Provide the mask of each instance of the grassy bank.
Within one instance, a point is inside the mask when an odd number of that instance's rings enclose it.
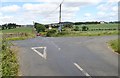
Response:
[[[110,40],[112,41],[108,42],[111,48],[116,52],[120,54],[120,48],[119,50],[120,44],[119,46],[120,40]]]
[[[14,48],[14,50],[11,46],[13,45],[8,42],[9,41],[3,40],[2,43],[1,47],[1,51],[0,55],[2,60],[1,59],[2,64],[1,62],[2,66],[1,66],[2,68],[1,73],[2,71],[2,76],[18,76],[18,67],[19,67],[16,55],[17,49]]]
[[[33,28],[31,27],[23,27],[14,29],[1,30],[2,37],[7,39],[8,40],[22,40],[32,38],[36,37],[35,36],[35,32]]]
[[[105,29],[118,29],[118,24],[91,24],[87,25],[84,26],[90,27],[88,28],[90,29],[102,29],[100,28]],[[75,26],[79,26],[80,29],[82,29],[82,26],[84,25],[77,25]]]
[[[7,33],[20,33],[18,32],[27,33],[33,33],[34,32],[32,27],[19,27],[21,28],[9,29],[5,30],[1,30],[3,34],[4,32],[4,34]]]
[[[33,28],[29,27],[20,27],[22,28],[10,29],[4,30],[0,30],[0,34],[2,38],[1,37],[0,41],[2,45],[0,46],[1,48],[0,56],[1,58],[0,63],[1,61],[0,65],[2,69],[0,71],[0,75],[5,76],[18,76],[19,66],[17,59],[16,53],[18,52],[18,48],[17,48],[10,43],[10,40],[22,40],[35,37],[35,30],[34,32]]]
[[[6,40],[12,41],[19,40],[23,40],[31,38],[34,38],[36,36],[33,34],[23,33],[28,35],[23,35],[22,36],[20,35],[11,37],[13,36],[10,37],[7,37]],[[18,34],[16,33],[17,34],[12,34],[14,35]],[[5,35],[5,34],[4,33],[4,35]]]
[[[100,36],[113,35],[117,35],[118,33],[118,31],[72,31],[70,32],[66,31],[61,32],[63,33],[59,33],[54,36],[59,37],[72,37],[85,36]]]

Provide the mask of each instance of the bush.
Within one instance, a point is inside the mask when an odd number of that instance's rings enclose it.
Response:
[[[46,36],[48,37],[55,36],[55,35],[57,31],[54,29],[50,30],[48,30]]]
[[[82,29],[82,31],[86,31],[90,29],[86,26],[83,26]]]
[[[71,24],[67,24],[63,27],[68,28],[73,28],[73,25]]]
[[[77,25],[74,30],[75,31],[79,31],[79,27]]]
[[[36,24],[36,26],[35,27],[38,33],[41,32],[45,32],[46,27],[44,25],[40,24]]]

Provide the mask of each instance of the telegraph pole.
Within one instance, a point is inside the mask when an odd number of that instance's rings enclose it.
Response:
[[[61,14],[62,4],[60,4],[60,8],[59,15],[59,23],[61,23]]]
[[[61,14],[62,10],[61,11],[62,7],[62,2],[60,5],[59,17],[59,29],[58,27],[59,31],[60,33],[62,30],[61,18]]]

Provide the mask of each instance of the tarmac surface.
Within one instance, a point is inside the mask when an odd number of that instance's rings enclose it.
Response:
[[[22,76],[118,76],[118,56],[116,53],[112,52],[112,49],[108,48],[108,46],[106,42],[107,42],[110,40],[119,38],[116,36],[103,36],[93,37],[89,37],[85,36],[87,37],[37,37],[32,39],[17,41],[13,41],[14,44],[19,47],[20,51],[18,52],[20,67],[21,72]]]

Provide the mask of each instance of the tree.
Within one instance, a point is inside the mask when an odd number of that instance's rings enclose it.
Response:
[[[71,24],[67,24],[63,27],[69,28],[73,28],[73,25]]]
[[[37,24],[40,24],[35,22],[34,24],[34,28],[36,28]]]
[[[76,25],[74,31],[79,31],[79,27],[77,26]]]
[[[16,27],[18,26],[14,23],[10,23],[8,24],[3,24],[2,26],[2,30],[7,29],[17,28]]]
[[[83,26],[82,29],[82,31],[87,31],[89,28],[85,26]]]
[[[2,30],[7,29],[7,24],[3,24],[2,26]]]
[[[38,24],[35,24],[34,28],[35,26],[37,33],[41,32],[45,32],[46,27],[44,25],[40,24],[36,23]]]
[[[2,30],[6,29],[5,28],[4,24],[3,26],[2,24]]]

